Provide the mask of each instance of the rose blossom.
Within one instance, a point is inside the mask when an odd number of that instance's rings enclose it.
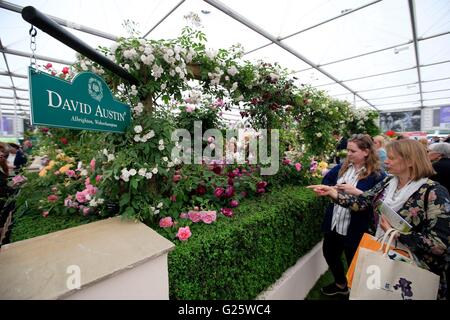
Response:
[[[192,234],[190,230],[189,226],[185,226],[187,227],[180,227],[178,230],[176,237],[178,237],[180,241],[186,241]]]
[[[300,171],[302,167],[301,163],[295,163],[295,167],[297,171]]]
[[[222,208],[221,211],[222,214],[228,217],[232,217],[233,216],[233,212],[231,208]]]
[[[193,222],[196,223],[200,221],[201,221],[202,217],[201,218],[201,213],[198,211],[189,211],[188,214],[189,219]]]
[[[53,193],[51,196],[50,194],[47,198],[49,202],[56,202],[58,200],[58,196],[57,195],[53,195]]]
[[[216,221],[216,211],[203,211],[201,215],[201,219],[204,223],[209,224],[210,224],[215,221]]]
[[[239,204],[240,203],[236,200],[231,200],[230,202],[230,206],[233,207],[237,207]]]
[[[162,228],[168,228],[173,226],[173,222],[171,217],[166,217],[162,218],[159,222],[159,226]]]
[[[224,194],[225,190],[222,188],[221,187],[217,187],[214,192],[214,195],[218,198],[219,198]]]

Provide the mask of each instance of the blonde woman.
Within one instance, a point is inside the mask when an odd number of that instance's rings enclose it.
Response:
[[[390,142],[386,147],[387,155],[386,166],[391,175],[371,189],[359,195],[346,194],[332,187],[324,185],[309,186],[320,196],[328,196],[336,203],[344,207],[350,208],[355,211],[366,210],[381,199],[414,227],[409,234],[403,234],[398,237],[399,244],[407,247],[415,255],[421,266],[440,276],[440,286],[437,299],[448,299],[448,280],[450,225],[450,197],[448,191],[441,185],[429,179],[435,172],[423,146],[417,141],[409,139]],[[385,219],[381,218],[378,225],[384,231],[391,227]]]

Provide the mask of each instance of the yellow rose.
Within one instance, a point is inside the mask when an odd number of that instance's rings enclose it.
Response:
[[[59,169],[60,173],[64,173],[63,174],[72,167],[72,164],[69,164],[65,165]]]
[[[47,170],[48,169],[44,168],[39,172],[39,176],[42,177],[43,177],[47,174]]]
[[[54,160],[51,160],[47,166],[44,168],[47,170],[49,170],[53,168],[56,163]]]

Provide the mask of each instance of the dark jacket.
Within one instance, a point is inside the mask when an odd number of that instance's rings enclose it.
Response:
[[[437,174],[430,177],[431,180],[439,182],[442,186],[444,186],[450,193],[450,159],[448,158],[443,158],[433,163],[433,167]]]
[[[356,213],[351,210],[351,219],[346,237],[343,243],[347,246],[356,247],[359,243],[361,238],[364,233],[369,231],[369,227],[373,222],[373,211],[372,207]],[[383,171],[378,174],[373,174],[366,178],[359,180],[356,186],[359,190],[366,191],[370,189],[385,178],[386,175]],[[338,178],[338,174],[341,167],[341,163],[332,168],[322,180],[322,184],[333,186],[336,185]],[[333,213],[334,203],[331,203],[326,209],[324,219],[322,225],[322,230],[324,233],[331,232],[331,226]]]
[[[22,166],[23,166],[27,163],[27,159],[22,150],[17,150],[16,155],[14,161],[15,172],[18,173],[18,172]]]

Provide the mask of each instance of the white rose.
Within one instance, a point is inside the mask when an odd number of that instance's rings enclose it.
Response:
[[[322,135],[321,131],[320,133],[319,131],[317,134],[316,132],[316,136],[320,138]]]
[[[137,171],[134,169],[130,169],[129,174],[132,176],[136,175]]]
[[[145,176],[146,174],[146,170],[148,169],[144,168],[140,168],[142,169],[139,169],[138,174],[141,176]]]
[[[135,126],[134,129],[135,133],[141,133],[142,131],[142,126],[138,125],[139,126]]]
[[[153,174],[157,174],[158,173],[158,169],[156,167],[154,168],[153,168],[152,172]]]

